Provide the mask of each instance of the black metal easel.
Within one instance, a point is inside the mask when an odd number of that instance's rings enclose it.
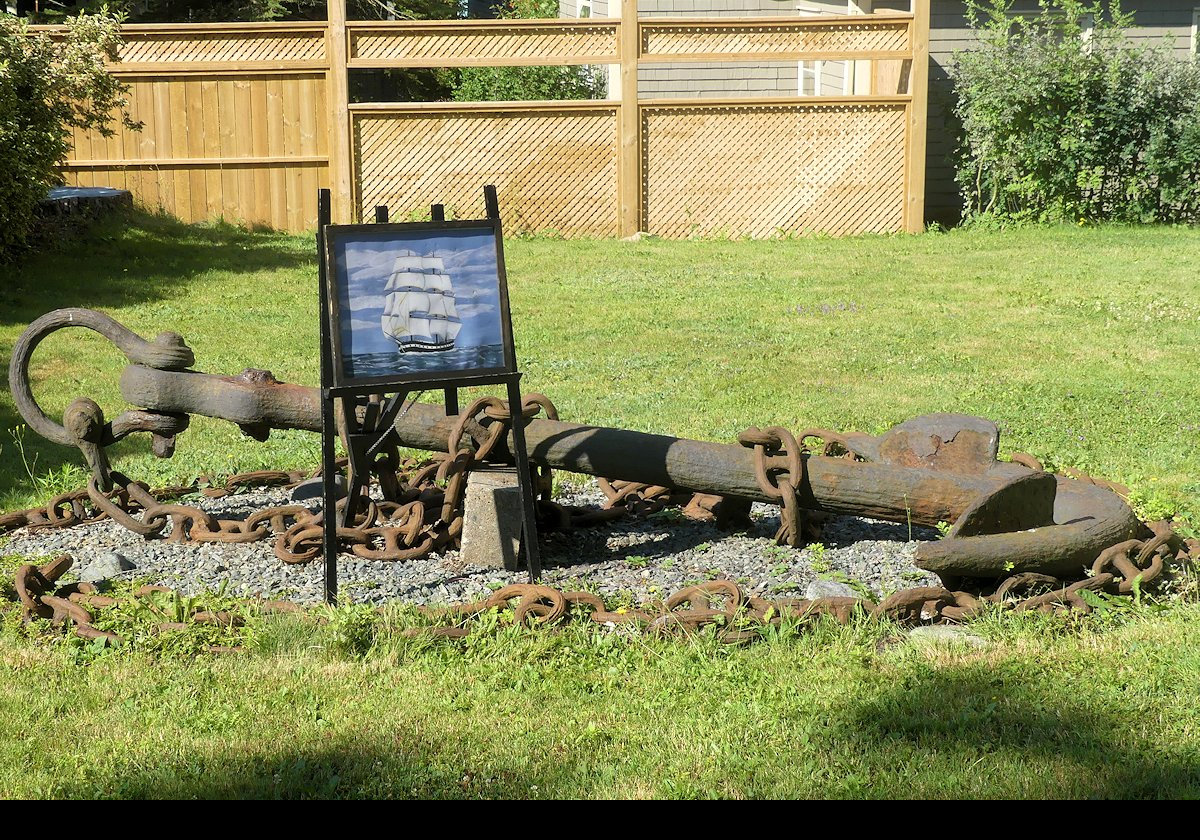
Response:
[[[531,581],[540,577],[540,559],[537,542],[534,491],[523,424],[520,371],[406,382],[403,389],[381,391],[379,386],[334,387],[332,330],[325,248],[325,227],[331,223],[330,190],[320,190],[318,201],[318,252],[320,256],[320,308],[322,427],[322,475],[324,571],[325,601],[335,603],[338,589],[337,555],[339,544],[336,528],[328,527],[332,517],[340,528],[352,524],[358,501],[369,482],[372,457],[390,440],[399,442],[393,425],[404,409],[409,393],[441,388],[447,417],[459,414],[459,388],[505,384],[512,418],[513,451],[523,512],[521,543]],[[335,402],[342,399],[342,417],[350,472],[345,505],[339,517],[327,513],[336,510],[336,476],[335,439],[338,433]],[[499,208],[495,187],[490,185],[484,189],[488,219],[499,223]],[[437,204],[431,206],[432,222],[445,221],[444,206]],[[388,207],[375,207],[375,222],[388,223]]]

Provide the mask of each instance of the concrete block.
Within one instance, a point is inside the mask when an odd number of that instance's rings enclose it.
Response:
[[[461,559],[465,563],[480,566],[514,571],[521,568],[519,552],[523,513],[516,469],[509,467],[488,467],[471,471],[468,476],[463,525]]]

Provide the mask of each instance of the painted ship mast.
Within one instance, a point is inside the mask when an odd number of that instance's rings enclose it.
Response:
[[[433,352],[452,349],[461,327],[450,278],[440,257],[425,257],[406,250],[396,258],[386,288],[385,310],[380,321],[384,334],[396,343],[401,352]]]

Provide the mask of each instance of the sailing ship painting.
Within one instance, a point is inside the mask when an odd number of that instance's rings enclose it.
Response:
[[[416,379],[506,369],[500,272],[494,227],[422,228],[408,230],[402,225],[366,225],[345,229],[331,240],[331,276],[338,305],[339,358],[336,362],[345,381],[385,377]]]
[[[385,308],[381,321],[383,333],[395,343],[401,352],[438,352],[452,349],[462,326],[457,310],[452,284],[441,257],[423,257],[408,250],[396,258],[386,287]]]

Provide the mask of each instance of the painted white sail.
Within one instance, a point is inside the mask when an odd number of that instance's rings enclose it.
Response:
[[[390,277],[386,289],[387,292],[398,291],[403,291],[413,289],[424,289],[426,284],[426,276],[424,273],[410,270],[402,270],[394,272]]]
[[[431,292],[435,291],[448,293],[452,293],[449,275],[442,273],[434,273],[425,276],[425,289]]]
[[[461,328],[461,320],[458,314],[450,278],[440,257],[421,256],[406,250],[396,257],[386,287],[385,309],[381,319],[382,331],[404,352],[428,352],[452,349]]]

